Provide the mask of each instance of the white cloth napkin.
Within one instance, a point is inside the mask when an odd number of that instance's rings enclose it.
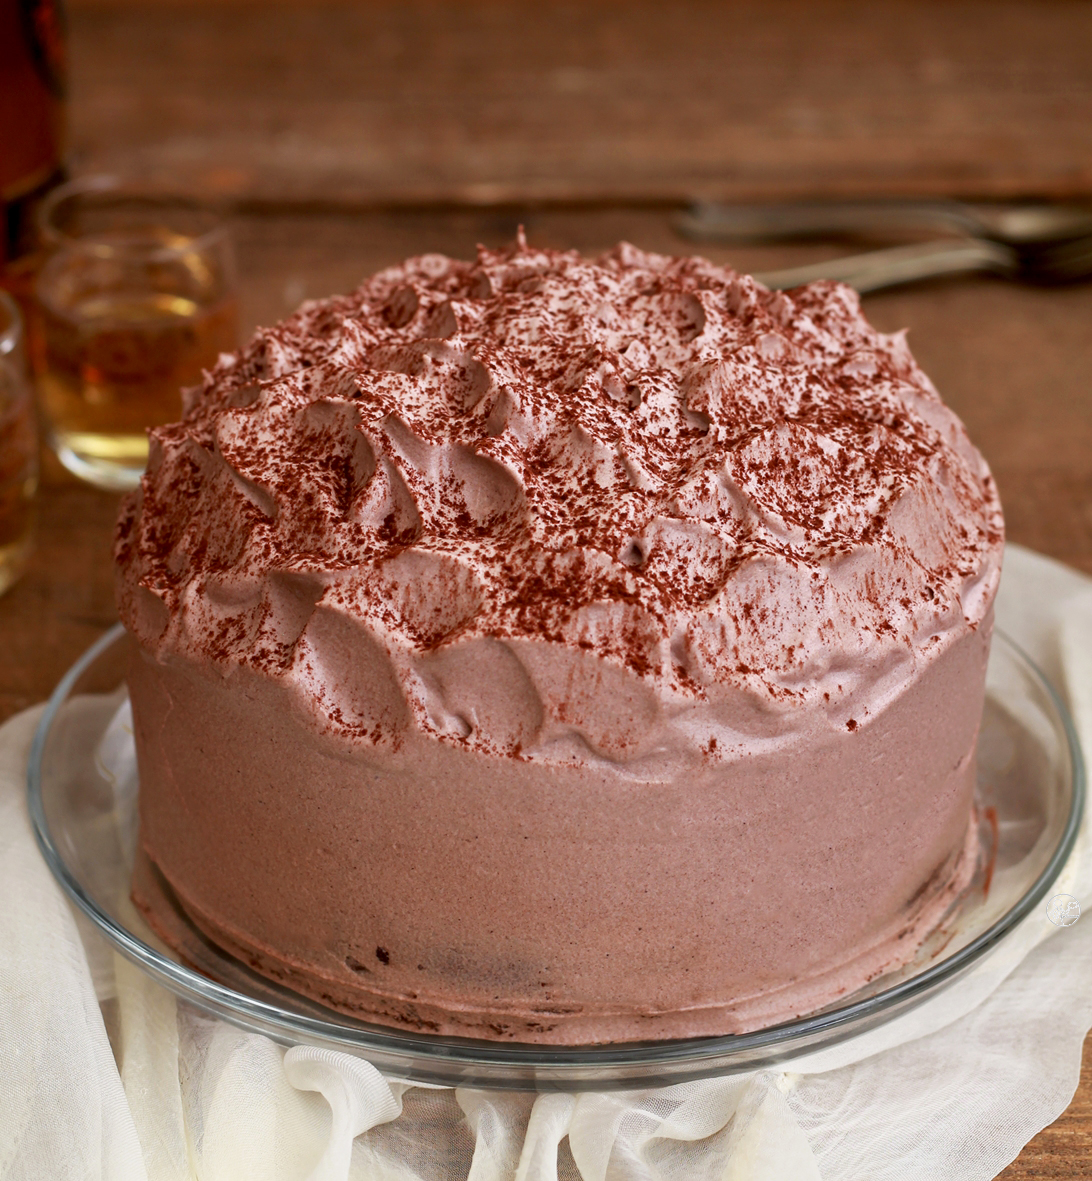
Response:
[[[1092,914],[1069,928],[1054,928],[1043,911],[1032,915],[998,951],[958,984],[875,1031],[773,1070],[634,1092],[530,1095],[428,1087],[388,1081],[360,1057],[300,1047],[289,1050],[194,1012],[111,951],[70,909],[39,858],[23,802],[26,757],[38,710],[15,717],[0,730],[0,1181],[478,1181],[919,1181],[923,1178],[988,1181],[1066,1107],[1077,1086],[1083,1037],[1092,1022]],[[1067,698],[1087,750],[1092,750],[1092,580],[1025,550],[1009,547],[997,622],[1026,648]],[[1057,889],[1092,907],[1092,830],[1087,822]]]

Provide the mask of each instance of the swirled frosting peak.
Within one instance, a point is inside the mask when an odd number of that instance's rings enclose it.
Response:
[[[395,751],[411,729],[474,748],[529,758],[601,758],[654,770],[670,751],[720,758],[743,742],[780,741],[816,724],[851,729],[866,722],[926,659],[986,616],[998,578],[1003,522],[986,465],[911,357],[904,339],[872,330],[848,287],[822,282],[782,294],[702,259],[649,255],[623,243],[599,259],[530,248],[523,242],[464,262],[427,254],[375,275],[350,295],[309,303],[220,363],[187,397],[182,422],[153,430],[151,462],[118,527],[120,605],[128,627],[160,658],[186,657],[227,675],[242,667],[296,686],[320,729]]]

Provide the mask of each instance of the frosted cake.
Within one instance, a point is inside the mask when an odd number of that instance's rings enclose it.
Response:
[[[119,610],[137,643],[130,678],[140,776],[140,857],[133,893],[154,927],[163,887],[205,935],[265,975],[340,1011],[389,1026],[482,1038],[572,1044],[745,1031],[812,1011],[909,960],[975,869],[974,755],[1004,533],[988,467],[898,336],[874,331],[848,287],[823,282],[782,294],[701,259],[649,255],[623,244],[599,259],[530,248],[522,241],[468,263],[428,254],[376,275],[350,295],[310,303],[220,363],[187,398],[181,423],[155,429],[143,487],[125,501],[116,540]]]

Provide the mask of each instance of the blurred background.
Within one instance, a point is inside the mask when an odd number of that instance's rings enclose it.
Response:
[[[354,285],[362,273],[420,249],[466,254],[477,242],[507,240],[521,218],[534,240],[589,250],[612,244],[620,233],[662,249],[684,249],[664,213],[697,197],[749,202],[832,197],[939,197],[1076,200],[1092,197],[1092,6],[1072,0],[923,0],[902,3],[802,0],[735,3],[602,0],[590,3],[443,0],[328,4],[312,0],[69,0],[70,103],[67,161],[74,174],[114,173],[150,187],[221,200],[240,216],[239,246],[245,286],[243,326],[277,317],[301,298]],[[731,256],[741,267],[781,261],[736,250]]]
[[[761,205],[810,201],[959,200],[1002,212],[1030,204],[1092,209],[1092,2],[1077,0],[767,0],[761,2],[490,0],[74,0],[0,0],[0,201],[4,214],[2,282],[34,317],[34,286],[49,251],[34,228],[41,201],[63,179],[112,175],[138,194],[191,201],[226,221],[234,242],[233,312],[241,338],[308,299],[351,288],[369,273],[411,254],[434,250],[469,258],[477,243],[501,245],[523,224],[532,243],[595,253],[624,238],[647,250],[702,253],[743,270],[764,271],[937,236],[935,230],[855,227],[781,240],[694,240],[681,232],[693,201]],[[987,457],[1000,484],[1011,538],[1092,573],[1092,283],[1034,284],[994,275],[962,275],[866,294],[865,313],[884,331],[908,327],[913,350]],[[0,600],[0,718],[44,698],[70,663],[114,619],[109,548],[118,495],[77,479],[44,448],[35,545],[20,581]],[[1069,1114],[1030,1145],[1004,1177],[1092,1175],[1092,1079],[1087,1077]],[[28,503],[34,473],[20,469],[18,488]]]

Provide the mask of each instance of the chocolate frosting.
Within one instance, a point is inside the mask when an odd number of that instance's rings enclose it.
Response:
[[[781,294],[700,258],[665,258],[622,244],[597,260],[529,247],[523,242],[464,262],[427,254],[375,275],[352,294],[310,303],[220,362],[186,398],[182,422],[153,430],[149,470],[124,507],[117,534],[120,609],[127,625],[160,660],[180,656],[225,677],[241,666],[291,685],[316,731],[397,752],[411,727],[471,750],[535,760],[609,761],[642,778],[668,778],[686,764],[865,724],[936,655],[986,617],[999,577],[1003,529],[996,489],[983,460],[912,358],[902,334],[882,335],[865,322],[851,288],[823,282]]]

